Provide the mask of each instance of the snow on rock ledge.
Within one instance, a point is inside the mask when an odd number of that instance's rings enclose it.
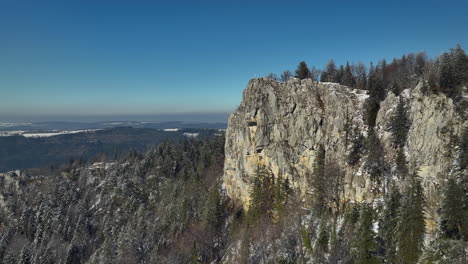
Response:
[[[343,199],[354,202],[371,201],[383,198],[371,190],[372,186],[368,175],[363,171],[362,166],[366,161],[365,155],[359,165],[352,167],[346,164],[352,134],[356,127],[364,136],[367,130],[363,119],[366,91],[353,89],[334,83],[318,83],[311,80],[292,79],[286,83],[278,82],[268,78],[258,78],[250,81],[243,93],[243,99],[238,109],[230,116],[228,128],[226,132],[225,161],[223,183],[228,195],[239,204],[248,208],[250,187],[256,167],[260,164],[267,166],[275,176],[281,175],[289,179],[291,186],[303,194],[310,193],[310,176],[318,146],[323,145],[327,153],[327,157],[337,162],[345,171],[345,189]],[[424,96],[419,85],[413,89],[406,90],[399,96],[390,93],[382,103],[376,122],[377,132],[385,148],[384,158],[392,166],[397,153],[391,144],[391,118],[401,97],[407,104],[409,117],[411,124],[405,149],[408,155],[408,163],[410,170],[418,169],[426,192],[429,230],[433,224],[440,201],[440,185],[446,178],[454,161],[456,154],[452,147],[453,138],[459,136],[463,123],[457,115],[451,100],[442,95]]]

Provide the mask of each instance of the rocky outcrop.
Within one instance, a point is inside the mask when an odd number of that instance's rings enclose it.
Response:
[[[344,169],[345,174],[343,199],[354,202],[373,201],[380,197],[381,193],[371,191],[373,186],[364,168],[366,157],[362,158],[360,164],[353,166],[346,164],[350,146],[350,139],[360,133],[366,136],[367,130],[364,123],[364,104],[367,97],[366,91],[353,89],[334,83],[317,83],[309,79],[301,80],[293,78],[286,83],[276,81],[266,78],[252,79],[244,91],[242,102],[237,110],[230,116],[226,137],[225,151],[226,155],[223,181],[225,189],[231,198],[244,206],[248,207],[251,180],[259,163],[267,166],[275,176],[280,175],[289,179],[291,185],[303,195],[310,192],[310,175],[319,146],[323,146],[327,154],[327,158],[333,160]],[[376,123],[376,132],[384,147],[382,155],[391,168],[395,162],[396,152],[391,141],[391,120],[400,99],[406,102],[410,123],[405,149],[409,170],[418,170],[423,182],[428,202],[428,219],[433,218],[440,201],[440,183],[446,179],[453,165],[456,154],[453,140],[459,136],[463,123],[456,113],[452,100],[442,95],[425,96],[421,91],[421,84],[413,89],[406,90],[399,96],[390,93],[381,104]]]

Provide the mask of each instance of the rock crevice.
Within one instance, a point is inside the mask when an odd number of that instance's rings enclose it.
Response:
[[[251,181],[256,168],[260,164],[264,165],[276,176],[280,174],[289,179],[292,187],[304,195],[310,192],[310,184],[306,175],[310,175],[319,146],[323,146],[327,154],[327,159],[331,159],[343,168],[345,172],[343,199],[356,202],[372,201],[378,198],[372,190],[370,178],[364,169],[366,160],[365,154],[358,165],[352,166],[347,164],[351,135],[357,131],[363,135],[368,135],[364,120],[365,102],[368,96],[367,91],[354,89],[335,83],[317,83],[310,79],[302,80],[294,78],[285,83],[266,78],[251,79],[243,94],[243,100],[239,107],[229,118],[225,148],[226,155],[223,183],[228,195],[235,201],[248,208]],[[375,130],[384,148],[386,163],[393,167],[397,155],[391,139],[391,120],[400,99],[405,101],[411,125],[409,129],[405,148],[409,170],[418,170],[423,182],[429,203],[428,216],[434,215],[440,200],[440,192],[437,187],[447,178],[456,155],[452,145],[452,138],[460,135],[463,123],[456,113],[452,100],[442,95],[425,96],[421,91],[421,84],[411,89],[406,90],[398,96],[390,93],[382,103],[377,116]]]

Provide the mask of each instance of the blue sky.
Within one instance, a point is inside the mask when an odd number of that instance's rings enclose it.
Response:
[[[273,72],[278,73],[286,69],[294,70],[299,61],[304,60],[310,65],[323,67],[331,57],[338,63],[378,61],[383,58],[389,59],[410,52],[426,51],[432,57],[460,43],[466,50],[468,46],[468,1],[290,1],[121,1],[117,0],[47,1],[0,0],[0,119],[33,119],[37,118],[64,119],[82,116],[156,115],[194,113],[198,114],[231,112],[240,103],[242,92],[249,79]]]

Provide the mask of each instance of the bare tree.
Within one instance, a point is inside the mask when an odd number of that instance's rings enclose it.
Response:
[[[286,82],[292,77],[292,73],[288,70],[285,70],[281,75],[281,80],[282,82]]]
[[[356,78],[356,88],[359,89],[366,89],[367,77],[366,71],[367,73],[366,67],[360,60],[357,65],[353,65],[351,66],[353,74]]]
[[[322,70],[319,69],[314,66],[313,65],[310,69],[311,78],[313,79],[313,80],[318,82],[320,79],[321,73],[322,75]]]
[[[275,80],[279,80],[279,79],[276,74],[272,73],[270,73],[267,75],[267,79],[268,78]]]

